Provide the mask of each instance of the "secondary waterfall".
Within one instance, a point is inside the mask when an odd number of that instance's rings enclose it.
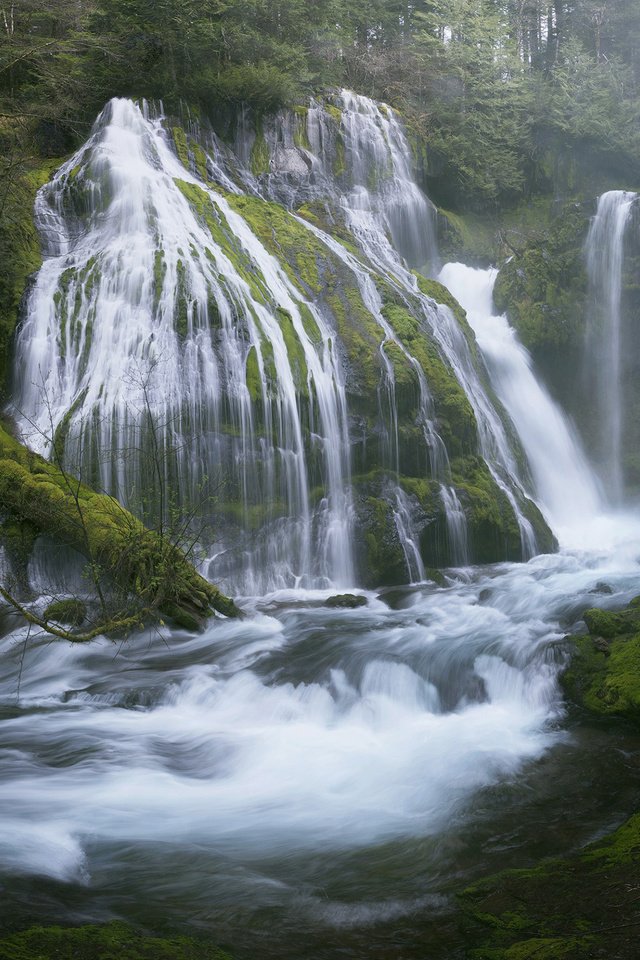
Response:
[[[585,518],[593,517],[601,508],[597,486],[576,434],[565,416],[535,376],[529,354],[519,342],[505,316],[495,316],[492,295],[497,271],[476,269],[457,263],[449,263],[443,268],[440,277],[466,310],[468,319],[488,366],[493,387],[515,425],[527,456],[535,484],[536,493],[555,530],[565,537],[575,535],[585,523]]]
[[[590,389],[596,400],[594,413],[599,425],[599,459],[609,498],[614,503],[620,503],[624,494],[624,481],[622,463],[622,442],[624,419],[624,408],[622,392],[622,372],[621,285],[624,256],[624,241],[625,231],[637,194],[619,190],[605,193],[599,199],[597,211],[590,228],[586,243],[586,257],[589,280],[590,309],[588,314],[586,374]]]

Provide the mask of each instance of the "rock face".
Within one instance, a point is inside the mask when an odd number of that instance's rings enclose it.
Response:
[[[558,211],[549,228],[530,238],[501,268],[495,287],[496,305],[508,315],[555,396],[574,419],[609,492],[615,488],[614,501],[640,490],[640,414],[637,385],[640,368],[637,328],[640,317],[640,206],[637,195],[613,190],[596,201],[566,204]],[[611,318],[616,316],[616,330],[612,329]]]
[[[310,104],[250,127],[240,125],[231,146],[203,130],[171,127],[124,100],[109,104],[89,140],[39,195],[35,215],[43,237],[45,260],[28,300],[16,347],[24,375],[14,389],[16,417],[25,439],[46,456],[55,442],[68,469],[118,497],[146,520],[177,509],[200,516],[216,533],[202,533],[212,580],[250,591],[297,584],[397,584],[424,577],[425,568],[459,562],[521,559],[534,541],[538,550],[554,549],[553,536],[527,494],[522,456],[494,398],[464,314],[445,289],[409,269],[426,268],[436,253],[430,228],[432,209],[411,175],[411,155],[394,112],[347,93],[331,102]],[[509,458],[484,450],[480,437],[502,432]]]

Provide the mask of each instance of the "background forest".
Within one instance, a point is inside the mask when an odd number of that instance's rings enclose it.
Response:
[[[320,0],[91,0],[21,0],[1,7],[2,46],[0,56],[0,214],[6,213],[6,196],[25,162],[34,156],[61,155],[78,143],[107,99],[119,95],[164,99],[165,108],[174,110],[185,103],[222,125],[241,103],[257,111],[270,111],[339,84],[392,104],[405,114],[417,135],[428,143],[427,184],[434,200],[449,208],[485,210],[508,206],[534,194],[565,190],[573,173],[572,159],[594,171],[640,181],[640,5],[633,0]]]

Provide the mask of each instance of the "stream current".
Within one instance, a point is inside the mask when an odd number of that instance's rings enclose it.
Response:
[[[632,517],[595,517],[590,528],[593,545],[570,548],[520,564],[448,570],[445,587],[428,584],[367,595],[367,606],[352,611],[322,606],[328,593],[292,591],[243,600],[250,617],[242,622],[215,620],[202,635],[141,633],[124,645],[104,641],[76,647],[32,638],[7,620],[1,647],[2,766],[0,855],[3,883],[0,913],[4,927],[51,922],[101,922],[117,916],[153,929],[208,934],[241,958],[370,957],[402,956],[453,957],[463,948],[450,893],[477,876],[576,848],[625,819],[640,795],[639,736],[622,730],[614,742],[598,724],[567,712],[556,679],[568,653],[564,635],[589,605],[617,605],[637,594],[640,527]]]

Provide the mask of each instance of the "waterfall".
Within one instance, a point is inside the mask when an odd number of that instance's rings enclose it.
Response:
[[[104,110],[88,143],[60,169],[53,181],[39,194],[35,216],[45,238],[45,263],[38,276],[17,341],[23,372],[14,401],[18,422],[32,446],[45,454],[63,441],[66,465],[142,512],[155,468],[177,485],[183,505],[223,495],[238,502],[241,526],[254,531],[256,510],[270,535],[246,544],[244,589],[322,578],[345,584],[353,582],[350,528],[348,430],[342,373],[334,350],[334,333],[312,302],[305,302],[284,271],[221,194],[199,183],[197,197],[212,225],[207,229],[185,196],[196,182],[170,150],[160,122],[148,120],[134,103],[116,99]],[[308,420],[315,441],[317,466],[311,467],[305,447],[301,389],[309,394]],[[309,500],[309,488],[320,483],[326,492],[315,510]]]
[[[164,524],[181,510],[210,525],[196,535],[208,558],[207,573],[235,592],[354,584],[358,519],[352,477],[357,433],[365,420],[375,452],[376,489],[411,580],[424,580],[425,531],[430,525],[444,557],[457,564],[469,561],[468,493],[455,490],[464,479],[461,453],[454,471],[442,432],[442,418],[422,357],[456,382],[470,403],[469,453],[481,456],[518,525],[524,558],[537,550],[514,444],[486,388],[486,374],[470,337],[451,310],[431,297],[410,267],[436,264],[432,205],[412,178],[411,151],[394,111],[343,90],[335,107],[313,101],[305,113],[282,113],[255,130],[243,116],[234,150],[196,128],[168,136],[166,119],[123,99],[111,101],[99,118],[88,141],[38,194],[35,216],[44,242],[45,262],[32,289],[15,345],[23,375],[15,387],[12,411],[27,441],[42,454],[60,457],[73,473],[114,495],[149,521],[159,511]],[[371,364],[366,397],[351,386],[347,304],[363,327],[360,363]],[[293,252],[287,253],[268,215],[295,238]],[[399,436],[404,428],[416,434],[412,450]],[[304,204],[319,204],[328,222],[318,218]],[[358,458],[361,472],[371,471],[371,455]],[[316,245],[298,252],[304,234]],[[301,277],[298,253],[312,273]],[[365,510],[371,490],[359,494]],[[401,314],[390,320],[389,303]],[[399,390],[405,390],[401,422]]]
[[[535,485],[535,492],[554,529],[564,535],[584,524],[586,518],[599,512],[600,506],[596,484],[572,426],[535,376],[529,355],[520,343],[505,317],[494,315],[492,295],[497,270],[476,269],[457,263],[450,263],[443,268],[440,277],[466,310],[468,319],[487,364],[493,386],[514,424],[526,453]]]
[[[622,357],[621,299],[625,231],[637,193],[616,190],[605,193],[599,199],[596,215],[592,221],[586,243],[586,258],[589,281],[590,310],[588,316],[586,347],[586,374],[591,391],[595,396],[595,413],[599,426],[599,458],[609,497],[613,503],[620,503],[624,494],[624,480],[622,462],[622,443],[624,420],[621,361]]]
[[[435,265],[437,258],[433,220],[434,208],[416,184],[411,172],[410,151],[401,126],[391,108],[382,108],[365,97],[342,91],[341,131],[347,155],[353,157],[351,189],[339,198],[349,226],[369,262],[392,279],[401,293],[410,294],[418,299],[424,326],[436,343],[471,403],[477,421],[481,451],[497,484],[510,502],[519,526],[523,556],[529,557],[535,554],[537,546],[533,528],[521,509],[519,498],[525,491],[519,480],[519,470],[502,423],[486,393],[465,336],[451,310],[422,293],[415,276],[407,267],[420,262]],[[329,159],[326,149],[330,137],[318,135],[320,111],[317,107],[309,119],[310,141],[321,147],[321,163],[326,172]],[[448,531],[460,530],[460,537],[465,523],[463,510],[453,507],[454,515],[446,514]],[[428,429],[427,444],[432,451],[440,448],[434,426]],[[447,467],[440,461],[433,475],[439,478],[447,477]],[[442,501],[446,513],[452,506],[452,500],[446,496]],[[429,415],[424,415],[424,423],[430,423]]]

